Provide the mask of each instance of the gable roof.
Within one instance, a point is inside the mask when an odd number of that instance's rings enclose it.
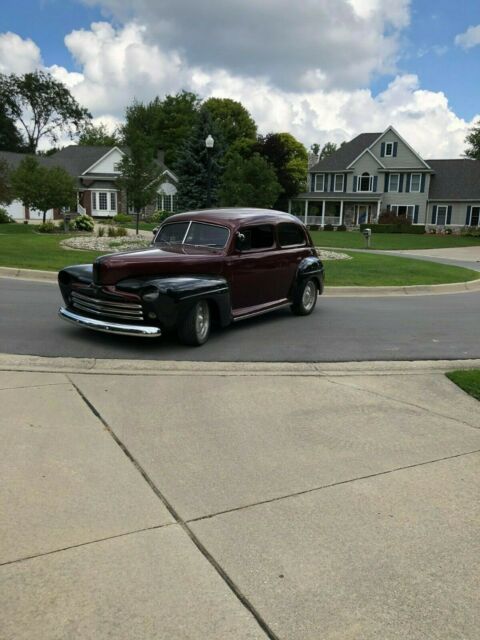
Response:
[[[102,158],[110,152],[115,147],[107,146],[96,146],[74,145],[70,145],[58,151],[49,158],[58,166],[62,166],[67,172],[76,177],[82,175],[88,169],[94,165]],[[125,148],[120,149],[125,153]]]
[[[0,160],[6,162],[11,169],[16,169],[22,160],[30,155],[35,155],[33,154],[20,153],[14,152],[4,151],[0,151]],[[36,155],[34,156],[40,165],[45,166],[52,166],[51,160],[51,156],[44,156]]]
[[[344,171],[360,154],[374,143],[383,133],[361,133],[350,141],[342,145],[336,152],[326,159],[321,160],[308,170],[312,172],[321,172]]]
[[[427,162],[435,172],[431,177],[429,195],[429,200],[467,200],[472,199],[480,201],[480,160],[464,159],[447,159],[435,160],[427,160]]]

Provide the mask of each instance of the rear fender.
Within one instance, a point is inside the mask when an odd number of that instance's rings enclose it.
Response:
[[[316,256],[308,256],[302,260],[298,266],[292,292],[292,300],[295,301],[302,289],[304,282],[308,279],[313,279],[318,287],[319,294],[323,294],[324,282],[324,266],[320,259]]]

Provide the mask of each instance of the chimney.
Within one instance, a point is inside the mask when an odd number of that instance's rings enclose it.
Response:
[[[164,164],[164,154],[165,156],[164,150],[160,149],[158,149],[157,152],[157,161],[162,164]]]

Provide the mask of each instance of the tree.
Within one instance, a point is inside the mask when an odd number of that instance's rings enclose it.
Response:
[[[270,133],[263,137],[260,135],[257,145],[257,149],[261,155],[265,157],[275,169],[278,181],[283,191],[275,203],[275,208],[282,210],[287,210],[289,198],[290,199],[306,188],[307,166],[307,152],[304,146],[289,133]]]
[[[222,179],[219,193],[220,205],[237,207],[242,206],[249,207],[272,208],[281,192],[281,188],[276,177],[275,171],[265,158],[257,152],[245,160],[237,151],[229,155],[229,156]]]
[[[61,167],[50,167],[41,166],[36,158],[32,156],[26,156],[11,174],[11,184],[14,197],[18,199],[27,207],[41,211],[43,215],[43,224],[46,220],[46,212],[50,209],[59,209],[74,206],[76,193],[75,180]]]
[[[317,143],[313,143],[310,147],[310,151],[316,156],[318,156],[320,152],[321,146],[321,145]]]
[[[480,160],[480,120],[478,120],[470,130],[465,140],[465,142],[469,145],[465,151],[465,157],[473,159]]]
[[[139,214],[141,209],[148,205],[155,199],[161,176],[161,170],[159,164],[154,160],[151,141],[144,135],[140,133],[130,135],[129,154],[124,156],[120,164],[120,169],[121,175],[117,182],[120,189],[125,190],[127,198],[127,204],[135,209],[137,216],[137,226],[136,231],[138,235]]]
[[[0,160],[0,204],[9,204],[13,199],[13,195],[10,182],[10,171],[8,165],[4,160]]]
[[[213,97],[206,100],[201,107],[201,111],[208,111],[212,120],[221,132],[225,144],[227,148],[236,141],[240,139],[254,139],[257,134],[257,126],[247,110],[240,102],[227,98],[217,98]]]
[[[24,150],[24,142],[16,126],[13,118],[8,113],[5,104],[0,103],[0,150],[4,151],[21,152]]]
[[[28,151],[35,153],[40,140],[45,137],[54,143],[58,140],[60,133],[67,133],[70,137],[85,126],[91,116],[85,108],[81,107],[64,84],[56,80],[49,74],[43,71],[36,71],[19,76],[14,74],[7,75],[0,73],[0,103],[4,104],[7,115],[19,124],[23,130],[26,137]]]
[[[333,155],[338,149],[337,144],[332,142],[326,142],[322,149],[321,150],[319,155],[319,159],[322,160],[327,158]]]
[[[207,207],[208,199],[209,157],[210,152],[210,184],[211,202],[213,206],[218,206],[218,190],[223,168],[222,161],[224,153],[224,146],[221,133],[211,119],[209,112],[205,110],[200,112],[195,126],[191,134],[185,141],[180,150],[177,162],[174,169],[179,181],[179,186],[177,194],[177,200],[180,211]],[[205,141],[208,135],[212,135],[215,141],[213,149],[207,151]]]
[[[123,142],[128,146],[132,137],[139,133],[146,135],[151,142],[154,155],[159,150],[163,150],[165,154],[165,163],[169,166],[173,166],[177,159],[179,151],[185,141],[191,134],[197,120],[200,98],[194,93],[183,91],[173,95],[167,95],[162,101],[157,97],[152,101],[146,104],[136,101],[126,109],[126,122],[121,130]]]
[[[109,133],[106,126],[102,123],[95,125],[89,122],[81,133],[78,140],[78,144],[84,146],[117,146],[121,143],[116,131],[113,133]]]

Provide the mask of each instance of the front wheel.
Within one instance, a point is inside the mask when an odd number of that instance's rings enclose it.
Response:
[[[201,300],[196,303],[189,311],[185,317],[178,330],[178,335],[181,342],[188,345],[197,346],[203,345],[208,339],[210,333],[211,321],[211,317],[209,305],[206,300]]]
[[[313,279],[307,279],[300,287],[297,293],[295,302],[291,306],[292,312],[297,315],[310,315],[316,306],[318,291],[316,283]]]

